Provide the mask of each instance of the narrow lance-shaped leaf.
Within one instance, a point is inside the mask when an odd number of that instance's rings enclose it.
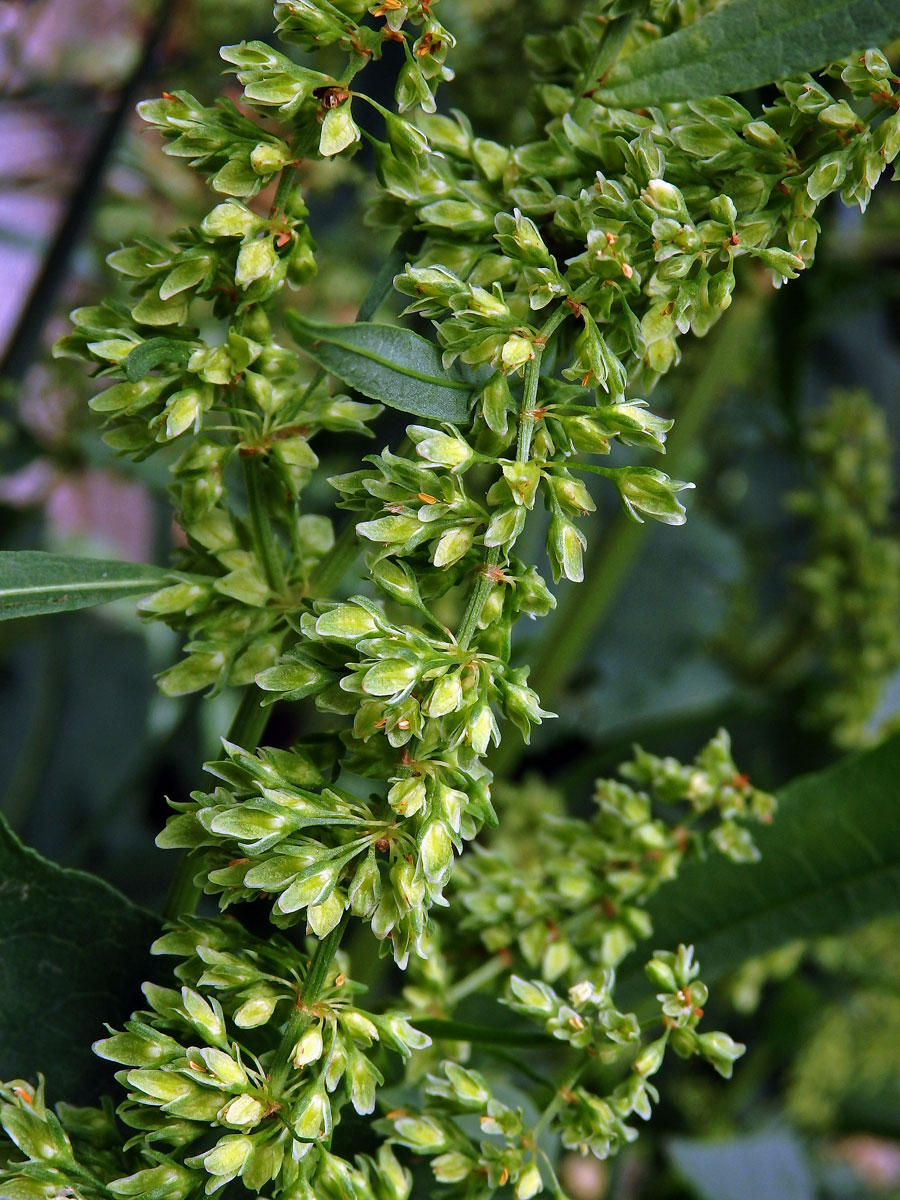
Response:
[[[605,106],[644,107],[754,88],[804,72],[813,72],[856,49],[884,44],[900,35],[900,4],[895,0],[732,0],[682,29],[631,54],[615,65],[595,95]]]
[[[671,948],[680,943],[693,944],[706,982],[711,982],[746,961],[794,939],[839,934],[868,919],[899,910],[900,899],[900,733],[873,750],[844,759],[831,768],[793,781],[778,794],[778,808],[772,825],[753,832],[762,857],[758,863],[740,866],[718,855],[683,867],[676,881],[662,888],[648,907],[653,924],[652,942],[639,947],[620,976],[620,999],[626,1004],[642,985],[642,966],[653,947]]]
[[[292,311],[285,314],[286,322],[298,344],[325,370],[361,393],[390,407],[420,416],[457,424],[468,424],[472,389],[456,368],[444,368],[440,350],[432,343],[407,329],[370,322],[360,322],[345,325],[314,322]]]
[[[165,578],[164,570],[151,565],[68,557],[36,551],[0,551],[0,620],[91,607],[124,597],[146,594],[160,587]]]

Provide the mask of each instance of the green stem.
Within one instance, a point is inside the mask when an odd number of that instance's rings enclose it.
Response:
[[[227,740],[248,749],[255,749],[261,739],[271,711],[270,707],[262,708],[259,702],[259,690],[254,684],[245,690],[226,736]],[[201,894],[201,888],[194,883],[195,866],[191,856],[188,852],[181,857],[164,903],[162,913],[164,920],[169,921],[194,912]]]
[[[576,96],[591,96],[593,92],[601,83],[603,77],[615,61],[620,52],[634,20],[634,14],[627,14],[610,20],[600,38],[593,57],[577,89]]]
[[[252,456],[241,456],[250,519],[256,551],[261,561],[268,585],[273,591],[282,596],[286,593],[287,586],[282,557],[272,526],[264,485],[262,461]]]
[[[290,1017],[286,1025],[272,1064],[270,1088],[273,1095],[279,1095],[285,1086],[290,1071],[293,1052],[297,1042],[312,1018],[309,1010],[318,998],[326,981],[330,967],[339,947],[349,914],[345,913],[338,925],[319,941],[311,961],[309,970]]]
[[[445,995],[445,1000],[448,1006],[454,1006],[466,996],[476,991],[483,985],[491,981],[509,967],[509,962],[504,954],[498,954],[493,956],[448,989]]]
[[[540,330],[533,358],[526,367],[524,392],[520,410],[516,457],[517,462],[524,463],[529,460],[534,429],[536,421],[535,411],[539,385],[542,356],[547,343],[559,326],[570,313],[570,309],[561,303]],[[479,574],[457,634],[457,642],[462,649],[467,649],[473,637],[486,602],[496,582],[493,569],[499,564],[500,547],[492,547]]]
[[[543,353],[549,340],[571,311],[565,304],[560,304],[540,330],[534,357],[526,368],[524,393],[519,416],[519,424],[516,457],[518,463],[528,462],[536,419],[535,412]],[[593,288],[593,279],[589,284]]]
[[[499,564],[500,547],[491,547],[484,565],[479,571],[477,580],[469,598],[468,604],[456,636],[457,642],[461,649],[467,649],[475,632],[485,604],[494,584],[491,571]]]
[[[622,513],[613,520],[606,535],[587,556],[585,567],[586,583],[565,593],[556,610],[531,673],[530,682],[545,703],[552,703],[607,615],[653,527],[650,522],[638,524]],[[697,449],[700,435],[725,387],[734,381],[740,364],[748,362],[748,351],[759,344],[757,334],[763,309],[762,297],[752,296],[734,304],[704,361],[703,371],[687,390],[668,444],[667,465],[673,473],[679,472]],[[498,772],[511,769],[521,751],[509,738],[494,758],[493,769]]]
[[[548,1034],[532,1029],[518,1030],[492,1026],[484,1026],[451,1020],[432,1018],[412,1019],[412,1024],[420,1031],[437,1040],[461,1041],[487,1045],[528,1047],[540,1045],[559,1045],[559,1041]]]
[[[582,1061],[568,1076],[563,1084],[559,1086],[553,1099],[544,1111],[532,1131],[531,1135],[534,1142],[538,1142],[541,1136],[551,1123],[553,1118],[567,1100],[567,1094],[575,1086],[588,1065],[587,1061]]]

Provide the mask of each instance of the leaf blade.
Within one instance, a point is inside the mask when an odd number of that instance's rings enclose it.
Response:
[[[90,607],[124,597],[142,595],[157,589],[165,579],[165,572],[156,566],[107,560],[84,559],[35,551],[2,551],[0,555],[0,620],[73,610]]]
[[[746,90],[795,75],[816,70],[856,49],[885,43],[900,35],[900,6],[893,0],[741,0],[731,1],[682,29],[618,61],[596,93],[598,101],[608,106],[636,108]]]
[[[458,425],[468,423],[471,388],[458,371],[443,367],[439,348],[412,331],[398,327],[363,321],[345,325],[314,322],[290,310],[285,316],[287,325],[298,344],[325,370],[364,395],[401,411]]]
[[[704,981],[711,982],[748,960],[795,939],[840,934],[869,919],[898,910],[900,902],[900,740],[899,733],[872,750],[843,759],[831,768],[794,780],[778,794],[779,806],[773,824],[754,834],[762,859],[751,865],[736,865],[721,857],[686,864],[673,884],[663,887],[648,907],[655,933],[635,951],[633,963],[620,973],[622,998],[640,995],[643,964],[654,946],[670,948],[680,942],[694,945]]]
[[[150,975],[152,961],[147,948],[161,927],[156,916],[137,907],[104,881],[85,872],[62,868],[21,843],[0,816],[0,989],[0,1078],[34,1078],[37,1071],[46,1075],[51,1092],[77,1103],[90,1103],[110,1087],[111,1073],[91,1052],[90,1043],[103,1034],[103,1022],[122,1022],[139,1000],[139,984]]]

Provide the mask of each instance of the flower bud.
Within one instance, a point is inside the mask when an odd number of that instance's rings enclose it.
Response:
[[[267,238],[248,242],[242,246],[237,259],[235,274],[235,283],[245,289],[258,279],[268,276],[276,265],[278,258],[271,239]]]
[[[276,144],[271,142],[260,141],[250,153],[250,163],[253,170],[257,175],[263,176],[270,175],[282,169],[289,159],[289,154],[285,143]]]
[[[450,566],[457,562],[471,549],[474,538],[474,528],[470,525],[452,527],[445,530],[438,541],[433,554],[433,565],[440,568]]]
[[[660,1068],[664,1059],[666,1044],[666,1038],[661,1038],[644,1046],[636,1057],[633,1063],[633,1068],[641,1077],[647,1077],[656,1073]]]
[[[348,102],[326,111],[322,126],[319,147],[320,154],[324,157],[332,156],[341,152],[360,139],[360,132],[351,114],[351,106]]]
[[[352,912],[358,917],[370,917],[374,911],[381,894],[381,875],[373,852],[370,850],[357,867],[348,889],[348,897]]]
[[[517,505],[523,505],[529,509],[533,508],[538,484],[540,477],[540,469],[537,463],[533,460],[526,463],[515,462],[502,464],[503,475],[508,484],[514,500]]]
[[[265,1109],[260,1100],[248,1095],[241,1095],[233,1100],[227,1105],[222,1114],[222,1120],[229,1124],[250,1129],[257,1125],[264,1115]]]
[[[455,671],[450,671],[441,676],[434,684],[432,691],[424,707],[426,714],[432,718],[438,718],[458,710],[463,705],[463,692],[459,672]]]
[[[392,809],[402,816],[412,816],[423,808],[426,798],[426,780],[421,777],[409,777],[393,784],[388,794],[388,801]]]
[[[323,1052],[323,1039],[320,1024],[316,1023],[308,1027],[304,1032],[294,1048],[293,1057],[294,1066],[300,1069],[320,1058]]]
[[[452,1151],[440,1155],[432,1160],[431,1167],[436,1180],[442,1183],[454,1183],[461,1182],[467,1178],[478,1164],[460,1151]]]
[[[524,528],[526,517],[526,511],[524,507],[519,505],[499,510],[492,518],[484,535],[484,544],[489,547],[498,546],[512,546]]]
[[[325,1139],[330,1135],[332,1128],[332,1113],[329,1098],[321,1082],[307,1094],[298,1105],[291,1122],[294,1132],[299,1139],[307,1141],[316,1141]]]
[[[536,1162],[532,1161],[519,1176],[515,1188],[515,1194],[516,1200],[529,1200],[543,1189],[543,1183],[539,1169]]]
[[[396,1139],[413,1151],[426,1154],[438,1153],[446,1148],[448,1141],[446,1133],[436,1122],[425,1116],[404,1116],[395,1120],[394,1126]]]
[[[510,334],[503,346],[501,352],[501,362],[504,370],[508,372],[516,371],[534,359],[535,355],[534,347],[530,338],[517,334]]]
[[[428,824],[419,842],[419,861],[425,877],[431,885],[443,886],[452,868],[454,854],[452,841],[447,827],[443,821],[435,820]]]
[[[547,542],[547,551],[551,562],[555,581],[562,575],[573,582],[581,582],[584,576],[583,565],[583,551],[587,544],[585,536],[575,526],[564,517],[561,511],[557,511],[552,517],[548,531]]]
[[[218,1001],[214,997],[209,1001],[199,993],[186,986],[181,989],[183,1010],[188,1022],[213,1044],[223,1048],[227,1047],[226,1030],[223,1011]]]
[[[720,1031],[715,1031],[699,1035],[697,1042],[697,1049],[701,1056],[712,1065],[717,1072],[725,1078],[730,1078],[733,1071],[733,1064],[736,1059],[743,1055],[746,1049],[745,1045],[734,1041],[729,1035]]]
[[[372,635],[378,631],[379,626],[373,615],[359,604],[348,603],[337,605],[318,617],[315,624],[316,635],[324,638],[355,643],[359,638]]]

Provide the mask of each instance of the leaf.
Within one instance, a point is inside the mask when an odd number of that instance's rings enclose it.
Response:
[[[122,363],[127,380],[134,383],[142,379],[154,368],[163,363],[175,362],[176,363],[187,362],[195,347],[186,342],[164,337],[154,337],[140,344],[126,356]]]
[[[138,596],[151,592],[160,586],[166,577],[162,569],[151,565],[70,557],[35,551],[1,551],[0,556],[0,620],[90,607],[128,596]]]
[[[900,737],[898,733],[875,749],[845,759],[824,771],[794,780],[778,794],[778,809],[771,825],[753,830],[762,860],[751,865],[737,865],[719,855],[684,866],[673,884],[663,887],[648,907],[654,930],[652,937],[637,949],[628,968],[621,972],[617,1002],[630,1003],[641,994],[642,967],[653,947],[674,948],[679,942],[694,945],[703,980],[709,983],[748,960],[796,939],[843,933],[869,919],[899,910],[900,898]]]
[[[103,881],[84,872],[60,868],[21,844],[0,816],[0,1013],[0,1078],[35,1079],[37,1071],[46,1075],[51,1094],[78,1103],[93,1103],[101,1092],[111,1090],[111,1072],[90,1051],[92,1041],[103,1035],[103,1022],[121,1023],[140,1000],[139,985],[152,971],[148,947],[159,932],[159,922],[153,915],[137,907]]]
[[[766,1132],[714,1142],[682,1138],[670,1139],[667,1145],[670,1158],[701,1200],[757,1200],[761,1197],[786,1198],[793,1200],[814,1200],[818,1193],[810,1168],[798,1139],[782,1131]]]
[[[314,322],[290,310],[284,317],[294,338],[308,354],[328,372],[363,394],[402,411],[459,425],[468,423],[472,390],[456,367],[448,369],[443,366],[440,351],[434,344],[407,329],[370,322],[359,322],[345,325]]]
[[[819,69],[857,49],[884,44],[900,35],[900,8],[896,0],[733,0],[682,29],[618,61],[595,96],[606,106],[635,108],[741,91]]]

